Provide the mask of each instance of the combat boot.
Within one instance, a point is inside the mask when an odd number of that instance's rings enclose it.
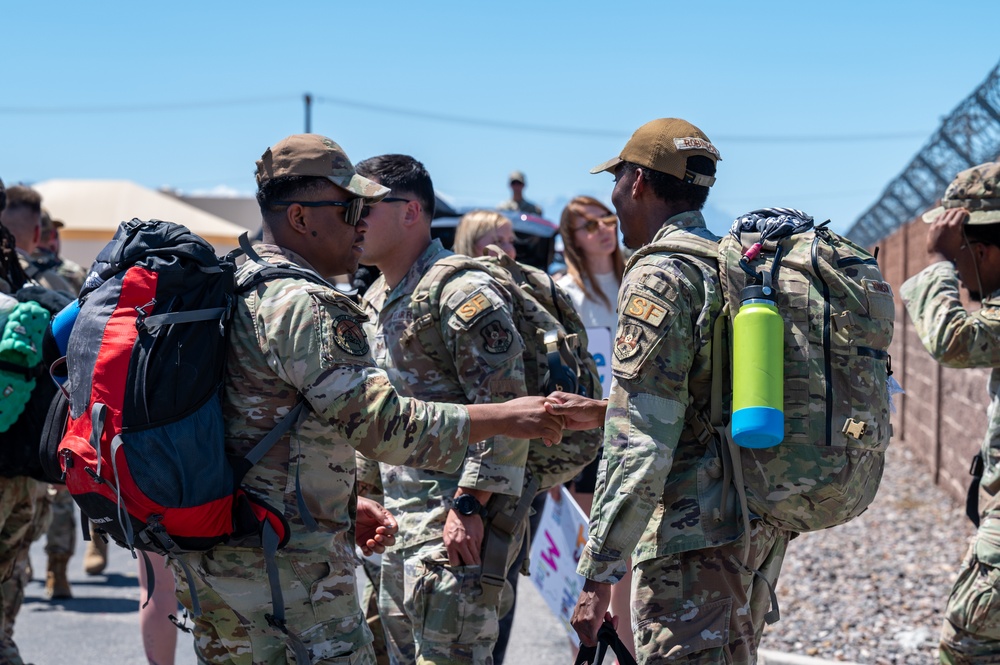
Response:
[[[70,585],[67,575],[67,565],[70,558],[68,554],[53,554],[48,556],[48,563],[45,587],[46,597],[52,600],[65,599],[73,598]]]
[[[101,535],[97,534],[92,531],[91,538],[88,542],[83,561],[84,570],[86,574],[91,576],[100,575],[104,570],[107,564],[107,543]]]

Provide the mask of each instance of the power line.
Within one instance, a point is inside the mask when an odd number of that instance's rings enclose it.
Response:
[[[247,106],[295,100],[299,99],[299,95],[284,95],[278,96],[241,98],[226,100],[218,100],[183,102],[174,102],[139,104],[120,104],[96,106],[52,107],[0,107],[0,114],[11,115],[67,115],[90,114],[138,113],[204,109],[211,108],[222,108],[238,106]]]
[[[374,112],[431,121],[485,128],[566,136],[622,139],[629,135],[629,131],[613,130],[518,122],[450,114],[378,104],[330,96],[309,96],[309,101]],[[300,95],[287,94],[281,95],[203,101],[132,104],[62,106],[46,107],[0,106],[0,115],[59,115],[149,113],[259,105],[303,99]],[[897,141],[926,137],[927,131],[847,134],[717,135],[716,142],[753,144],[766,143],[798,144],[805,143],[840,143]]]

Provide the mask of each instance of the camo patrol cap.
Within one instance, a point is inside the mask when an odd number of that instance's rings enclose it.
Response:
[[[256,162],[256,180],[258,187],[275,178],[291,176],[307,176],[327,178],[332,183],[371,202],[377,202],[387,195],[390,190],[358,174],[348,157],[341,147],[329,138],[315,134],[297,134],[286,138],[266,150],[261,159]]]
[[[967,225],[980,225],[1000,223],[1000,162],[988,162],[960,172],[948,187],[941,201],[941,205],[925,213],[922,219],[927,223],[934,223],[947,209],[964,208],[971,213]]]
[[[687,169],[687,157],[699,155],[709,158],[715,163],[721,160],[719,152],[702,131],[686,121],[674,118],[663,118],[648,122],[636,130],[623,149],[620,155],[591,169],[591,173],[611,171],[621,162],[629,162],[671,175],[685,182],[710,188],[715,182],[715,177],[696,173]]]
[[[522,171],[518,170],[513,170],[509,175],[508,179],[509,183],[519,182],[526,186],[526,179],[525,175]]]

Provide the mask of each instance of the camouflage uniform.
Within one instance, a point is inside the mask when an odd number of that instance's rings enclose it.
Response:
[[[532,202],[525,200],[518,202],[513,199],[509,199],[501,203],[497,206],[497,210],[504,211],[516,211],[541,216],[542,214],[542,209]]]
[[[989,387],[988,424],[982,448],[987,467],[986,486],[990,467],[995,469],[1000,455],[1000,290],[983,299],[981,310],[968,312],[960,300],[958,273],[950,262],[937,262],[904,282],[900,294],[922,342],[934,358],[946,366],[956,368],[993,367]],[[980,664],[1000,662],[1000,520],[1000,494],[990,496],[983,509],[980,528],[965,558],[949,599],[941,635],[941,662],[953,664]]]
[[[26,558],[21,559],[22,570],[18,570],[19,555],[27,552],[31,542],[31,533],[36,510],[36,499],[40,483],[26,476],[9,478],[0,477],[0,582],[0,602],[3,608],[2,617],[3,624],[0,636],[0,663],[7,665],[21,665],[22,661],[12,637],[15,618],[23,597]]]
[[[603,455],[590,519],[590,535],[577,572],[596,582],[616,583],[624,576],[629,553],[633,561],[632,622],[640,662],[754,663],[769,599],[767,586],[729,558],[742,556],[742,527],[735,504],[735,491],[729,488],[727,505],[721,506],[724,490],[717,441],[699,442],[694,425],[696,415],[707,413],[710,401],[713,323],[724,305],[714,261],[695,257],[653,253],[627,266],[618,303],[619,318],[612,363],[614,379],[608,404]],[[749,567],[758,570],[773,584],[780,568],[789,534],[753,519],[751,528]],[[701,212],[691,211],[671,217],[657,233],[654,242],[669,235],[690,232],[709,238]]]
[[[391,464],[417,463],[442,470],[456,469],[468,451],[469,419],[464,406],[425,403],[398,396],[384,373],[373,364],[361,325],[364,314],[347,298],[334,290],[299,279],[283,278],[268,281],[238,299],[232,331],[223,406],[229,452],[245,455],[303,395],[311,410],[245,476],[247,490],[272,506],[281,506],[292,528],[289,543],[278,552],[277,562],[289,630],[297,634],[310,651],[312,663],[375,663],[370,634],[356,596],[353,513],[355,509],[355,449]],[[206,553],[181,556],[194,572],[203,615],[196,623],[196,647],[203,660],[214,663],[286,663],[291,657],[281,631],[268,625],[265,616],[272,611],[263,551],[258,548],[217,547]],[[287,249],[271,245],[256,246],[262,258],[278,265],[309,266],[303,259]],[[305,527],[296,503],[299,495],[320,527],[314,532]],[[260,266],[248,261],[237,274],[241,277]],[[183,583],[177,597],[191,609]]]
[[[489,663],[498,632],[498,607],[482,599],[479,566],[450,566],[442,537],[449,507],[445,500],[454,496],[458,486],[514,496],[521,494],[529,441],[495,436],[491,448],[479,444],[456,474],[381,463],[380,467],[385,504],[400,524],[396,547],[383,555],[379,605],[392,663]],[[521,343],[507,297],[487,273],[471,270],[458,273],[446,283],[440,299],[442,310],[440,332],[444,347],[427,350],[406,334],[414,322],[410,299],[422,276],[438,261],[453,254],[434,239],[402,279],[390,292],[381,276],[366,293],[367,328],[376,362],[383,368],[400,394],[427,400],[467,403],[499,402],[526,395]],[[523,522],[508,551],[507,568],[511,566],[523,539]]]

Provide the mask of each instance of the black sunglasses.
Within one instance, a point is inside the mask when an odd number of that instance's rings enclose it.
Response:
[[[411,202],[411,199],[404,198],[398,197],[385,197],[379,202],[402,202],[407,203]]]
[[[345,222],[351,226],[357,226],[360,220],[367,217],[371,211],[371,207],[365,204],[363,198],[358,197],[345,202],[339,201],[276,201],[272,202],[273,205],[282,206],[288,206],[296,204],[306,207],[326,207],[333,206],[346,208],[345,215]]]

